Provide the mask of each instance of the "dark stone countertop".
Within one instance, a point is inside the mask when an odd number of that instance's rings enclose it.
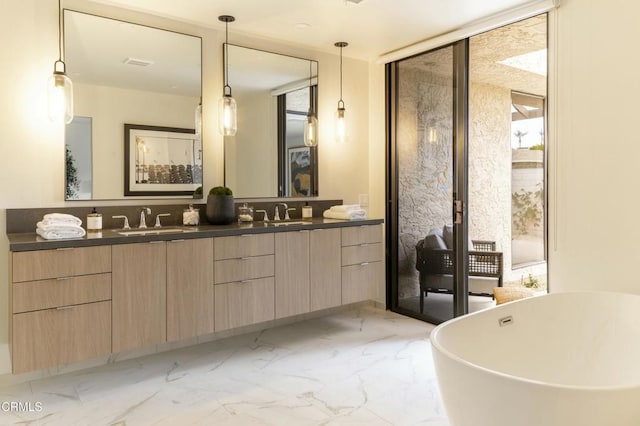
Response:
[[[104,229],[98,234],[88,234],[84,237],[80,238],[53,240],[47,240],[42,238],[35,233],[8,233],[9,250],[13,252],[79,247],[135,243],[154,241],[164,241],[252,234],[346,227],[381,224],[383,219],[354,220],[354,221],[319,218],[308,220],[294,219],[288,222],[306,222],[302,224],[297,224],[274,226],[279,223],[284,223],[288,221],[272,222],[267,223],[259,221],[248,224],[208,225],[194,227],[182,226],[178,227],[168,226],[163,228],[182,228],[182,232],[124,236],[116,233],[123,230]],[[139,231],[136,227],[129,231]],[[155,228],[146,228],[150,232]]]

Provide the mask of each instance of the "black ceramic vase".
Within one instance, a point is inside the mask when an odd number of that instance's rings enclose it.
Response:
[[[231,224],[235,218],[234,197],[231,195],[208,195],[206,210],[206,216],[209,223],[213,225],[224,225]]]

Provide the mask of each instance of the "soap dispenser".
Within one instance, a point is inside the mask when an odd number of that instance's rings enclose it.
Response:
[[[310,207],[308,202],[305,202],[305,206],[302,207],[302,218],[304,219],[311,220],[313,215],[312,211],[312,207],[311,206]]]
[[[102,231],[102,214],[98,213],[95,207],[91,210],[91,213],[87,215],[86,226],[88,233],[97,233]]]

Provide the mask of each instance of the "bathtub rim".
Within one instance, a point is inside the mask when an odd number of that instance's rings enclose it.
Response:
[[[639,297],[640,295],[632,293],[600,290],[587,290],[583,291],[573,291],[550,293],[533,297],[511,301],[495,307],[474,312],[460,317],[454,318],[438,325],[432,330],[429,336],[429,340],[433,349],[438,351],[444,356],[457,362],[467,367],[487,374],[494,375],[511,380],[538,386],[544,386],[563,390],[584,391],[594,392],[595,391],[620,391],[640,389],[640,381],[636,384],[616,386],[609,385],[605,386],[598,386],[590,385],[586,386],[555,383],[521,377],[490,369],[471,362],[466,360],[446,349],[443,346],[438,340],[439,333],[450,324],[466,319],[471,316],[482,314],[489,310],[506,308],[508,306],[519,303],[527,303],[539,297],[552,297],[560,295],[575,294],[610,294]],[[439,379],[436,367],[436,374]]]

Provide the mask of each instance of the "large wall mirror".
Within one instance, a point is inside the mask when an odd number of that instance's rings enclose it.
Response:
[[[228,64],[228,80],[237,103],[238,113],[238,128],[236,136],[225,139],[225,185],[231,188],[237,197],[305,197],[318,195],[317,160],[317,147],[305,147],[304,142],[304,126],[309,109],[317,112],[318,86],[318,62],[230,44],[226,48]]]
[[[202,185],[202,143],[200,133],[196,131],[196,111],[201,100],[202,61],[201,38],[70,10],[64,10],[64,43],[67,72],[74,84],[74,121],[68,125],[65,133],[66,153],[66,183],[65,200],[95,199],[116,199],[155,196],[190,196],[195,188]]]

